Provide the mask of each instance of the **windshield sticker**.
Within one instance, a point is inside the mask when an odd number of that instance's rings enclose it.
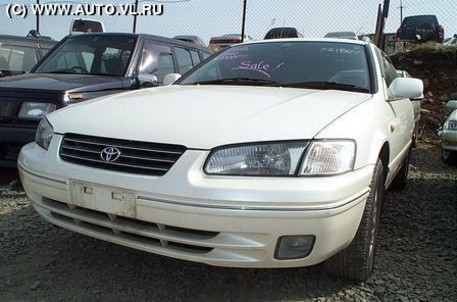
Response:
[[[250,49],[246,46],[242,46],[244,47],[238,47],[232,48],[225,52],[219,57],[216,59],[223,60],[233,60],[235,59],[245,52],[249,50]]]
[[[326,53],[324,52],[332,53],[347,54],[351,54],[355,55],[356,54],[360,54],[361,52],[360,48],[340,48],[330,47],[326,47],[321,49],[321,53]]]

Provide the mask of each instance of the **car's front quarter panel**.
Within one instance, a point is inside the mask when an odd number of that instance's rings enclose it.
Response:
[[[373,94],[372,98],[361,104],[336,120],[320,132],[315,139],[354,139],[357,145],[356,154],[356,158],[354,168],[358,169],[368,165],[373,166],[379,157],[382,149],[386,143],[389,148],[389,156],[388,160],[385,164],[395,172],[409,146],[408,142],[412,136],[413,122],[411,115],[412,111],[409,100],[401,100],[396,104],[400,108],[395,111],[392,104],[386,101],[381,93]]]

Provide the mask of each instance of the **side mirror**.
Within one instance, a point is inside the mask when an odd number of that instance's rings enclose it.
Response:
[[[164,79],[163,84],[165,86],[167,86],[172,84],[182,76],[181,74],[177,73],[170,73],[172,74],[167,74]]]
[[[159,86],[158,80],[156,76],[151,74],[143,73],[138,76],[139,83],[141,87],[154,87]]]
[[[394,79],[388,89],[389,100],[401,99],[405,98],[414,99],[421,98],[423,95],[423,83],[421,79],[411,78],[399,77]]]

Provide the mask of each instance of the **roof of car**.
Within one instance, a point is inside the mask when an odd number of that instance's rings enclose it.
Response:
[[[5,35],[0,35],[0,40],[5,41],[5,40],[12,41],[18,41],[32,43],[49,44],[53,45],[58,43],[58,41],[51,39],[48,37],[40,37],[38,38],[29,36],[25,37],[25,36]]]
[[[191,44],[180,40],[167,37],[148,34],[138,33],[111,32],[101,32],[97,33],[92,33],[73,35],[69,35],[64,38],[65,39],[72,37],[72,38],[94,36],[122,36],[142,39],[147,38],[158,41],[180,45],[187,48],[194,48],[199,49],[206,52],[211,52],[208,48],[201,46],[197,44]]]
[[[285,43],[290,42],[294,43],[299,42],[321,42],[326,43],[330,42],[335,43],[339,42],[340,43],[342,42],[352,44],[365,45],[369,44],[369,42],[361,40],[348,39],[336,38],[284,38],[280,39],[271,39],[263,40],[249,41],[242,44],[243,45],[249,44],[270,43]]]

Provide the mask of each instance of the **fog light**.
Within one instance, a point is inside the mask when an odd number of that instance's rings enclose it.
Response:
[[[279,238],[276,247],[275,258],[280,260],[289,259],[294,259],[303,258],[307,256],[311,253],[314,243],[315,237],[311,235],[299,235],[295,236],[284,236]]]

